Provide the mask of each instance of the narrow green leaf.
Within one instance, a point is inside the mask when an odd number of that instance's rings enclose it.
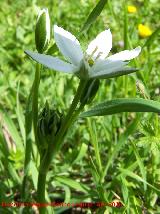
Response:
[[[92,109],[82,113],[80,116],[80,117],[84,117],[99,116],[110,115],[123,112],[149,112],[160,113],[160,102],[151,100],[148,100],[140,98],[121,98],[104,102],[103,102],[93,107]]]
[[[102,179],[103,181],[105,177],[107,174],[108,170],[110,166],[116,158],[118,155],[120,151],[125,144],[125,141],[127,141],[129,135],[131,135],[135,130],[140,119],[139,115],[138,117],[135,118],[131,124],[129,124],[129,125],[124,133],[120,135],[119,139],[117,143],[114,148],[115,149],[111,148],[111,149],[108,156],[109,156],[109,158],[105,167],[104,170],[102,177]]]
[[[67,203],[69,203],[71,198],[71,191],[69,187],[65,185],[63,186],[65,193],[65,198],[64,202]]]
[[[72,163],[73,164],[74,164],[82,159],[86,154],[88,147],[85,143],[82,143],[81,147],[76,158],[75,159]]]
[[[90,26],[96,19],[100,14],[102,11],[104,7],[107,2],[107,0],[100,0],[92,11],[88,17],[81,30],[81,32],[82,32],[89,29]]]
[[[6,175],[4,176],[7,176],[11,178],[12,178],[13,181],[17,184],[21,184],[21,180],[17,172],[14,168],[12,164],[9,160],[8,155],[9,157],[9,152],[10,152],[5,139],[2,131],[2,127],[0,125],[0,143],[1,141],[0,149],[2,154],[1,155],[1,160],[0,165],[4,165],[3,166],[5,169]],[[2,166],[1,167],[2,169]]]
[[[122,175],[128,176],[132,178],[132,179],[136,179],[136,180],[146,184],[158,193],[160,193],[160,190],[148,182],[146,181],[138,175],[133,172],[128,170],[129,169],[120,169],[120,170],[122,173]]]
[[[141,158],[139,153],[134,143],[131,141],[131,146],[132,144],[133,151],[136,157],[138,165],[139,165],[140,171],[142,175],[143,180],[146,181],[147,180],[146,176],[146,172],[143,162],[142,158]],[[144,183],[144,190],[146,191],[147,190],[147,186],[145,182]]]
[[[102,169],[102,165],[101,158],[100,154],[98,141],[97,137],[97,133],[96,126],[94,120],[92,123],[90,119],[88,119],[88,126],[91,142],[91,143],[93,146],[95,154],[96,160],[96,161],[98,168],[98,169],[101,174]]]
[[[89,188],[86,186],[74,180],[63,176],[64,177],[57,176],[56,175],[55,180],[67,185],[72,188],[78,190],[76,191],[80,191],[86,193],[89,191]]]
[[[34,88],[33,85],[35,84],[33,84],[29,95],[27,101],[26,105],[25,118],[25,152],[24,169],[24,175],[22,185],[22,190],[21,194],[23,199],[25,199],[26,195],[25,188],[26,188],[26,184],[28,176],[29,168],[30,170],[30,165],[32,149],[32,141],[31,137],[32,123],[32,106],[33,88]],[[34,185],[36,185],[34,179]]]
[[[126,179],[125,178],[121,176],[120,179],[121,183],[122,183],[121,187],[122,193],[124,200],[125,203],[127,203],[128,197],[128,192],[127,183],[128,183]]]
[[[17,93],[16,101],[17,105],[16,112],[17,118],[19,125],[20,130],[23,141],[24,143],[25,141],[25,132],[24,121],[24,117],[22,108],[20,104],[19,98],[20,84],[21,83],[18,84]]]
[[[7,161],[8,162],[7,167],[8,173],[13,181],[18,184],[20,185],[21,183],[21,178],[15,169],[14,169],[12,164],[11,163]]]
[[[32,180],[33,182],[34,188],[37,188],[38,175],[38,171],[34,162],[32,161],[30,161],[30,171],[32,176]]]
[[[24,175],[27,176],[30,164],[31,159],[32,145],[31,133],[32,129],[32,103],[33,89],[33,85],[30,92],[30,93],[28,97],[26,105],[25,118],[25,133],[26,137],[25,135],[26,143],[25,141],[26,146],[25,151],[25,156],[24,171]]]
[[[4,122],[4,123],[6,126],[11,137],[15,143],[17,148],[20,150],[23,150],[24,146],[22,140],[16,127],[13,121],[5,111],[2,112],[1,110],[2,119]]]
[[[2,153],[1,156],[1,160],[2,158],[2,156],[8,157],[9,155],[9,150],[6,140],[4,136],[3,130],[0,124],[0,140],[1,144],[0,145],[0,149]]]

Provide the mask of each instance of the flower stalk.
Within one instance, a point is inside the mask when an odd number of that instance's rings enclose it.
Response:
[[[49,167],[52,160],[56,155],[62,146],[64,141],[64,137],[67,131],[76,119],[82,110],[85,104],[81,105],[76,111],[77,105],[78,105],[82,94],[85,88],[88,81],[83,81],[81,80],[79,84],[78,88],[71,105],[66,116],[63,121],[61,127],[58,132],[56,136],[54,136],[52,142],[50,142],[49,146],[45,154],[41,160],[39,171],[38,181],[37,192],[37,201],[40,203],[44,203],[45,201],[45,188],[46,178]],[[39,207],[40,214],[45,214],[45,207],[41,207],[40,209]]]
[[[24,175],[22,183],[22,187],[21,196],[23,202],[26,198],[26,190],[25,192],[27,180],[29,168],[29,165],[31,160],[32,146],[31,134],[32,126],[32,122],[33,124],[34,133],[35,137],[35,141],[37,145],[37,148],[39,148],[39,143],[37,135],[38,114],[38,95],[40,80],[40,70],[41,66],[38,62],[36,65],[36,70],[33,84],[27,101],[27,105],[25,119],[26,142],[25,156],[24,171]],[[47,48],[50,41],[50,19],[48,11],[48,9],[42,9],[41,11],[40,9],[38,16],[35,31],[35,40],[36,48],[39,53],[43,53]]]
[[[25,136],[26,134],[25,142],[26,146],[25,153],[24,170],[24,175],[22,183],[21,197],[22,201],[25,201],[26,197],[26,189],[28,173],[31,158],[32,146],[31,132],[32,128],[32,102],[33,88],[33,84],[28,98],[27,101],[25,116]]]

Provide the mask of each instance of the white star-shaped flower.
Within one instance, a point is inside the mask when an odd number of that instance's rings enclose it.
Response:
[[[141,47],[138,47],[132,50],[126,50],[113,55],[108,57],[108,55],[112,47],[112,35],[109,29],[104,31],[97,35],[95,39],[91,41],[85,53],[84,54],[82,50],[79,42],[74,35],[67,31],[62,28],[55,25],[54,28],[54,37],[56,44],[61,52],[64,56],[67,62],[55,57],[48,55],[40,54],[33,52],[29,51],[25,51],[30,57],[39,63],[51,69],[62,72],[75,74],[81,79],[86,79],[97,78],[101,79],[124,75],[136,71],[136,69],[126,67],[128,61],[138,56],[141,50]]]

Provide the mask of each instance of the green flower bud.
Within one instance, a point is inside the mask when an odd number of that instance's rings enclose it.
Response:
[[[50,25],[50,19],[48,11],[48,9],[44,9],[40,10],[40,11],[38,15],[36,26],[35,33],[35,38],[36,48],[39,53],[43,53],[47,48],[50,41],[50,32],[51,34]]]
[[[81,96],[80,101],[80,102],[84,104],[88,104],[91,103],[95,96],[99,88],[99,80],[97,79],[93,79],[89,80],[84,90],[84,91]]]
[[[62,114],[61,114],[57,111],[49,108],[49,106],[47,102],[46,102],[45,106],[40,114],[38,119],[37,132],[38,137],[40,144],[40,145],[43,149],[47,147],[50,142],[52,142],[53,138],[57,133],[61,125]]]

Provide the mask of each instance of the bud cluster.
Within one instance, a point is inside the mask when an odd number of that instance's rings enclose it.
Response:
[[[58,110],[50,109],[48,103],[46,102],[45,106],[40,114],[38,119],[37,132],[38,137],[40,144],[41,147],[43,148],[47,148],[49,143],[53,141],[53,138],[57,133],[61,125],[62,118],[62,114],[60,114]]]

